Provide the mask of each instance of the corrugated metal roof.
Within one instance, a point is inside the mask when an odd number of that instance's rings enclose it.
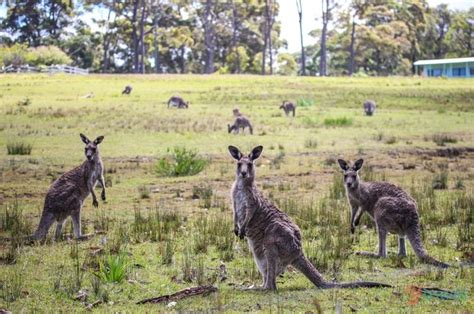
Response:
[[[422,65],[441,64],[450,64],[457,63],[474,62],[474,57],[469,57],[467,58],[461,58],[443,59],[423,60],[419,60],[414,63],[414,65]]]

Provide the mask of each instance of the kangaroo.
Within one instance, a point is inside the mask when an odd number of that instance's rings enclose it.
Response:
[[[256,172],[254,162],[261,154],[264,147],[260,146],[255,147],[248,156],[244,156],[239,149],[233,146],[228,146],[229,154],[237,161],[236,178],[231,190],[231,195],[233,206],[234,232],[240,239],[246,238],[253,255],[256,264],[263,278],[263,290],[276,290],[276,278],[279,274],[283,273],[288,265],[292,265],[299,270],[318,288],[345,288],[368,287],[389,287],[389,285],[373,282],[334,283],[326,281],[304,255],[302,248],[301,232],[298,227],[289,217],[266,198],[262,194],[256,186],[255,181]]]
[[[175,107],[181,109],[187,109],[189,106],[189,102],[185,102],[181,97],[175,96],[173,96],[169,99],[168,104],[168,109],[170,106]]]
[[[127,85],[122,92],[122,94],[130,95],[128,94],[130,94],[132,90],[132,86],[128,85]]]
[[[64,223],[68,216],[72,216],[74,234],[77,239],[82,239],[86,237],[81,235],[81,225],[80,214],[83,203],[90,193],[92,194],[93,206],[98,208],[98,201],[93,189],[98,181],[102,187],[101,197],[104,202],[106,198],[105,183],[103,173],[103,164],[99,154],[98,145],[103,141],[104,137],[102,136],[97,137],[94,141],[90,141],[82,132],[80,136],[85,145],[85,155],[87,159],[79,166],[65,173],[61,176],[52,184],[47,193],[41,218],[37,229],[31,239],[38,241],[45,238],[53,222],[57,221],[55,236],[57,240],[61,235],[62,230]]]
[[[379,239],[378,254],[369,252],[359,252],[360,255],[380,257],[386,257],[386,237],[388,232],[398,234],[399,240],[399,256],[406,256],[405,237],[407,237],[415,253],[423,262],[443,268],[450,266],[429,256],[425,250],[421,240],[419,218],[416,201],[402,189],[392,184],[385,182],[362,182],[358,173],[363,164],[363,159],[357,160],[351,168],[346,161],[339,159],[338,162],[344,174],[344,184],[348,200],[351,207],[351,233],[354,233],[356,227],[363,213],[367,212],[370,217],[375,221]]]
[[[283,101],[282,105],[278,108],[284,110],[286,116],[288,116],[292,111],[292,116],[295,117],[295,113],[296,107],[292,102],[287,101]]]
[[[376,105],[375,101],[371,100],[366,100],[368,101],[365,101],[363,105],[364,105],[364,110],[367,116],[371,116],[375,113]]]
[[[237,135],[239,133],[239,129],[242,129],[242,132],[244,132],[245,128],[248,127],[251,135],[252,133],[253,135],[253,128],[249,120],[249,119],[242,115],[240,115],[236,117],[236,118],[233,125],[229,125],[228,123],[228,133],[230,133],[234,130]]]

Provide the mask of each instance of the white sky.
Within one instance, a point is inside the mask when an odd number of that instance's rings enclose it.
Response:
[[[279,0],[280,8],[280,13],[278,19],[281,23],[281,38],[287,39],[288,45],[288,50],[282,49],[282,51],[297,52],[300,48],[299,26],[297,9],[296,8],[296,0]],[[305,46],[314,43],[315,39],[311,38],[308,34],[311,30],[321,27],[321,0],[302,0],[303,12],[303,40]],[[461,9],[466,10],[474,6],[474,0],[427,0],[431,7],[443,3],[449,3],[449,8],[454,9]],[[0,6],[0,17],[5,17],[6,13],[6,9],[5,6]],[[350,0],[339,0],[338,2],[343,6],[348,4]],[[97,12],[93,12],[96,14],[101,14]]]
[[[279,21],[281,21],[281,38],[287,39],[289,52],[296,52],[300,50],[299,26],[297,9],[295,0],[279,0],[280,8]],[[321,0],[302,0],[303,14],[303,41],[305,46],[314,43],[316,40],[309,36],[308,34],[312,29],[321,28]],[[474,6],[474,0],[428,0],[429,5],[432,7],[436,6],[442,3],[448,3],[448,7],[452,9],[461,9],[465,10]],[[337,1],[343,6],[348,4],[350,0]],[[283,48],[282,51],[286,51]]]

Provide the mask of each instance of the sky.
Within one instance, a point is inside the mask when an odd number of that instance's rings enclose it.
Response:
[[[280,8],[278,19],[281,23],[281,38],[286,39],[289,47],[286,49],[281,49],[281,51],[294,52],[298,52],[300,49],[300,42],[298,16],[295,0],[279,0]],[[308,35],[310,31],[321,27],[321,1],[315,0],[302,0],[303,14],[303,41],[305,46],[307,45],[314,44],[315,39]],[[474,6],[474,0],[428,0],[429,5],[433,7],[443,3],[449,3],[448,8],[455,9],[466,10]],[[6,16],[6,7],[0,5],[0,18]],[[350,0],[338,0],[343,6],[348,4]]]

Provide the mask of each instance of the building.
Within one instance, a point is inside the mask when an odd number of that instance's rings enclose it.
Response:
[[[436,77],[443,76],[447,77],[464,78],[474,78],[474,57],[470,57],[466,58],[441,59],[429,60],[419,60],[414,63],[416,71],[415,73],[419,73],[419,67],[422,67],[422,73],[424,77]]]

